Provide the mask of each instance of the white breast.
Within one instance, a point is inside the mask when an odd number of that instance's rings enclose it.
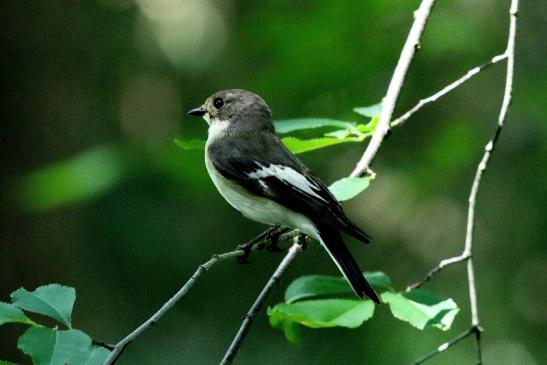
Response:
[[[205,159],[206,165],[209,175],[217,189],[227,202],[249,219],[262,223],[273,225],[278,225],[290,228],[296,228],[316,239],[320,238],[312,221],[303,215],[285,207],[280,204],[273,201],[256,195],[248,191],[236,183],[225,178],[216,170],[208,156],[206,147]]]

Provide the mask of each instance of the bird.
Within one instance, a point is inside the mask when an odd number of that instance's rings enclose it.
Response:
[[[238,89],[230,89],[216,92],[205,100],[202,105],[189,111],[187,115],[201,117],[208,123],[208,135],[205,147],[205,165],[212,182],[225,200],[233,207],[249,219],[268,225],[296,229],[319,242],[326,250],[357,296],[364,299],[369,298],[375,302],[380,303],[378,295],[366,279],[342,238],[341,231],[365,243],[370,243],[370,237],[353,223],[345,214],[340,204],[322,181],[294,155],[284,145],[274,129],[271,109],[261,97],[249,91]]]

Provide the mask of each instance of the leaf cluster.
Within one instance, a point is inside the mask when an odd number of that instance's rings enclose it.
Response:
[[[95,345],[90,337],[82,331],[73,328],[71,318],[76,296],[75,289],[57,284],[50,284],[38,288],[31,292],[23,288],[18,289],[11,294],[11,303],[0,302],[0,326],[9,323],[25,325],[29,327],[18,340],[18,348],[24,353],[30,356],[34,365],[102,365],[110,352],[106,348]],[[44,320],[48,319],[57,324],[52,327],[39,323],[37,319],[31,319],[28,313],[41,315]],[[0,365],[6,365],[15,363],[0,360]]]

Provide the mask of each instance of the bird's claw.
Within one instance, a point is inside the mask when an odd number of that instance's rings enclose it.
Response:
[[[264,247],[270,252],[283,252],[284,250],[277,244],[280,236],[289,230],[278,226],[273,226],[253,239],[241,245],[237,246],[237,250],[245,251],[244,253],[236,257],[236,262],[243,264],[248,264],[252,262],[251,257],[252,250],[254,246],[260,245],[257,249],[263,249]],[[264,245],[264,241],[270,241],[270,243]]]
[[[266,238],[266,239],[270,241],[270,243],[266,245],[266,249],[270,252],[283,252],[284,250],[283,248],[278,245],[279,239],[281,235],[288,231],[288,228],[274,227],[274,229],[269,232]]]

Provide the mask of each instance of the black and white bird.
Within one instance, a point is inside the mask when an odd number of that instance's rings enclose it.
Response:
[[[249,219],[266,224],[296,229],[317,240],[324,247],[358,296],[362,298],[366,296],[378,303],[380,302],[378,295],[364,277],[361,270],[342,239],[341,232],[348,234],[365,243],[369,243],[369,237],[346,217],[341,206],[325,185],[296,157],[285,147],[275,132],[273,124],[271,110],[262,98],[246,90],[232,89],[217,92],[208,98],[201,107],[188,111],[189,115],[203,117],[209,126],[205,152],[205,161],[208,172],[215,186],[227,202]]]

